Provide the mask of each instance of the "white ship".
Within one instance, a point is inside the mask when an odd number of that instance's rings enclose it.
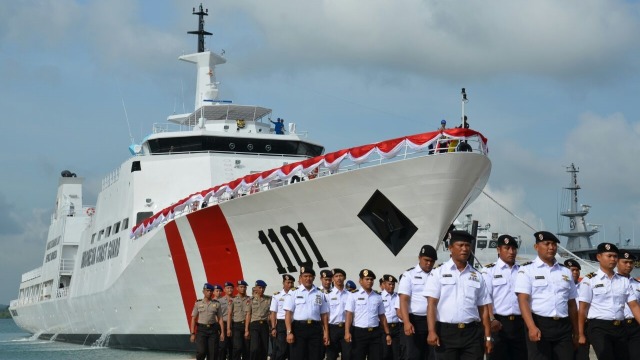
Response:
[[[216,283],[245,279],[250,283],[262,278],[273,292],[281,287],[281,273],[296,274],[300,264],[310,262],[316,269],[342,267],[352,279],[365,266],[379,273],[397,274],[416,263],[417,251],[424,244],[436,245],[456,217],[480,194],[488,179],[491,167],[484,135],[467,128],[465,119],[460,127],[397,138],[329,153],[289,123],[287,134],[274,134],[270,121],[271,108],[239,104],[219,99],[215,67],[226,62],[222,56],[205,50],[203,5],[193,11],[199,18],[198,45],[198,52],[178,58],[197,66],[195,112],[169,116],[170,126],[156,126],[141,144],[129,147],[133,155],[105,178],[95,206],[83,203],[83,179],[66,170],[61,175],[41,267],[23,274],[17,300],[12,301],[9,309],[17,325],[39,337],[90,345],[100,338],[110,347],[164,350],[193,350],[189,340],[189,315],[205,281]],[[466,96],[463,90],[463,120]]]

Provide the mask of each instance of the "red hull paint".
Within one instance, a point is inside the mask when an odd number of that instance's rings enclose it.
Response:
[[[188,329],[190,325],[192,307],[197,299],[192,276],[183,242],[175,221],[168,222],[164,228],[176,274],[183,302]]]

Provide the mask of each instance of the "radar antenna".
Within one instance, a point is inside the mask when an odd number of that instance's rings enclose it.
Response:
[[[213,34],[204,30],[204,16],[208,16],[208,9],[203,9],[202,2],[199,6],[199,10],[200,11],[196,12],[196,8],[193,8],[193,14],[199,16],[199,27],[197,31],[189,31],[188,34],[194,34],[198,35],[198,52],[201,53],[205,51],[204,42],[204,36]]]

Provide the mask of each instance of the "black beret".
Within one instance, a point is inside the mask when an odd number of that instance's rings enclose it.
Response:
[[[333,272],[332,274],[331,270],[322,270],[321,273],[321,278],[329,278],[333,277]]]
[[[421,249],[419,255],[419,256],[423,257],[428,257],[435,261],[436,259],[437,261],[437,252],[433,246],[429,245],[423,245]]]
[[[534,234],[534,238],[535,236],[536,243],[543,241],[553,241],[557,243],[560,243],[559,239],[553,234],[549,232],[545,231],[540,231],[535,233]]]
[[[300,275],[305,274],[310,274],[313,276],[317,275],[316,274],[314,270],[311,266],[304,265],[300,267]]]
[[[518,249],[518,245],[516,240],[511,236],[507,234],[506,234],[499,236],[497,242],[497,246],[512,246]]]
[[[597,246],[597,252],[598,254],[608,252],[613,252],[618,253],[619,251],[617,247],[614,244],[610,243],[602,243]]]
[[[246,281],[242,280],[238,280],[237,283],[238,286],[242,285],[247,286],[248,286],[248,283]]]
[[[449,245],[453,244],[454,242],[461,241],[469,243],[471,243],[474,238],[472,235],[465,231],[457,230],[453,230],[448,233],[447,240],[449,241]]]
[[[219,285],[215,284],[217,285],[213,285],[213,290],[223,290],[223,288]]]
[[[581,266],[580,265],[576,260],[569,259],[564,262],[564,265],[569,268],[574,267],[578,268],[578,270],[581,270]]]
[[[637,258],[634,254],[627,250],[620,250],[619,253],[619,259],[630,260],[637,260]]]
[[[346,272],[343,270],[339,268],[334,268],[333,271],[334,275],[337,274],[341,274],[346,277]]]
[[[232,282],[228,282],[228,281],[224,283],[224,286],[227,287],[229,286],[234,287],[234,284]]]
[[[294,279],[292,275],[289,274],[286,274],[282,275],[282,277],[283,281],[287,281],[289,280],[294,281]]]
[[[359,276],[361,279],[365,277],[370,277],[374,279],[376,279],[376,276],[373,271],[372,271],[368,269],[364,269],[360,271]]]
[[[382,278],[384,281],[393,282],[397,282],[397,279],[392,275],[386,274],[382,276]]]

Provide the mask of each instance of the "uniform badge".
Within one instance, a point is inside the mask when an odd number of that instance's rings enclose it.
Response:
[[[321,295],[316,295],[315,302],[316,305],[320,305],[322,304]]]
[[[562,275],[562,279],[566,281],[569,281],[569,277],[566,275]]]
[[[627,258],[625,259],[629,258],[629,253],[625,253],[624,256],[624,258]]]
[[[509,244],[509,239],[507,238],[504,239],[504,244]]]
[[[541,234],[539,234],[538,237],[541,242],[544,238],[545,237]]]
[[[368,270],[364,269],[366,270],[363,270],[363,274],[365,277],[368,276]]]
[[[605,248],[606,250],[610,250],[611,247],[610,244],[605,244]]]

